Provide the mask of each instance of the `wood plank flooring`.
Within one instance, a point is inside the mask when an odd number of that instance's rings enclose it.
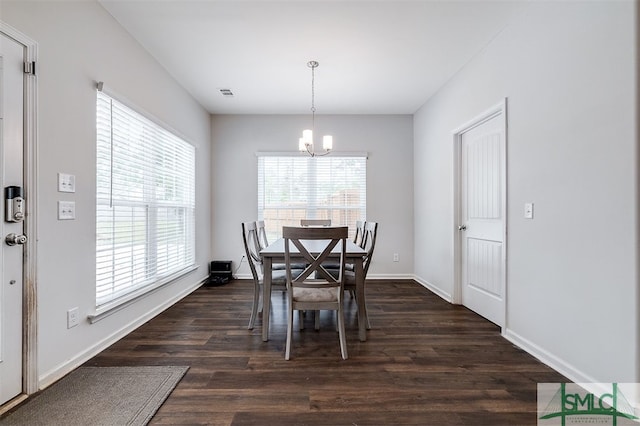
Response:
[[[294,332],[292,359],[285,362],[286,302],[283,293],[274,292],[270,340],[262,343],[259,319],[254,330],[247,330],[253,287],[252,282],[239,280],[220,287],[203,287],[86,363],[92,366],[185,365],[191,368],[150,423],[157,425],[200,424],[219,425],[536,425],[536,383],[541,382],[564,382],[568,380],[502,338],[497,327],[463,307],[449,304],[413,281],[367,281],[368,304],[372,328],[365,343],[358,340],[355,302],[346,296],[348,360],[341,360],[334,320],[329,312],[323,312],[320,332],[314,330],[312,314],[305,318],[305,330]]]

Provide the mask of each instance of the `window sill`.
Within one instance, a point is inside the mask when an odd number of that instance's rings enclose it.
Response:
[[[199,265],[194,264],[177,272],[150,286],[144,287],[118,299],[107,303],[97,308],[94,314],[88,315],[88,319],[91,324],[95,323],[131,305],[141,299],[153,293],[178,279],[199,268]]]

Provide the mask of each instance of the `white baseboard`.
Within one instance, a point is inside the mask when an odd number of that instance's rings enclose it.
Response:
[[[563,375],[571,382],[578,384],[588,392],[597,395],[601,395],[611,392],[611,383],[603,383],[571,365],[553,354],[514,332],[511,330],[507,329],[502,332],[503,337],[554,370]],[[640,412],[640,386],[636,383],[630,383],[626,388],[625,396],[633,407],[636,413]]]
[[[555,355],[509,329],[505,328],[502,333],[503,337],[512,343],[536,358],[541,362],[568,378],[571,382],[578,383],[597,383],[596,379],[581,371],[576,368]]]
[[[560,358],[507,328],[502,328],[502,335],[503,337],[541,362],[561,374],[574,383],[580,383],[586,390],[595,394],[602,394],[606,388],[602,388],[601,384],[594,378],[574,367]],[[452,296],[427,281],[417,276],[413,278],[419,283],[446,301],[452,303]]]
[[[425,280],[419,277],[414,275],[412,278],[420,284],[449,303],[453,303],[452,295],[442,290],[436,286]]]
[[[237,274],[233,276],[234,279],[243,280],[253,280],[253,276],[250,274]]]
[[[177,295],[126,325],[70,359],[58,365],[51,370],[39,376],[39,382],[38,386],[39,390],[46,388],[108,347],[133,331],[154,317],[158,315],[203,285],[207,278],[205,278],[185,288]]]
[[[368,280],[410,280],[414,279],[414,275],[412,274],[368,274],[366,278]]]
[[[415,279],[414,274],[367,274],[367,280],[408,280]],[[233,279],[244,280],[252,280],[253,276],[250,274],[236,274]]]

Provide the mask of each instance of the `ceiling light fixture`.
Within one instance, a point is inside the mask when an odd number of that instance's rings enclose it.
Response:
[[[329,154],[333,146],[333,140],[332,136],[328,135],[323,136],[323,148],[325,152],[321,154],[316,153],[314,147],[313,133],[315,129],[315,70],[320,64],[316,61],[310,61],[306,65],[311,68],[312,79],[311,80],[311,101],[312,123],[312,129],[307,129],[303,131],[303,136],[299,140],[299,150],[302,152],[306,152],[313,157],[318,156],[323,156]]]

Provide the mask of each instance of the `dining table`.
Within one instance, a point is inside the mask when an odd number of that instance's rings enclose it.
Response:
[[[280,238],[261,250],[260,254],[263,265],[263,302],[262,341],[268,341],[271,303],[271,291],[272,265],[285,263],[284,239]],[[367,322],[365,304],[365,281],[363,263],[367,250],[347,239],[345,258],[345,263],[353,264],[355,273],[358,328],[359,341],[366,341],[366,328]],[[326,243],[321,240],[303,240],[304,247],[315,257],[326,247]],[[290,246],[290,253],[291,263],[298,263],[306,261],[295,246]],[[338,245],[332,251],[328,258],[339,260],[340,256],[340,246]]]

